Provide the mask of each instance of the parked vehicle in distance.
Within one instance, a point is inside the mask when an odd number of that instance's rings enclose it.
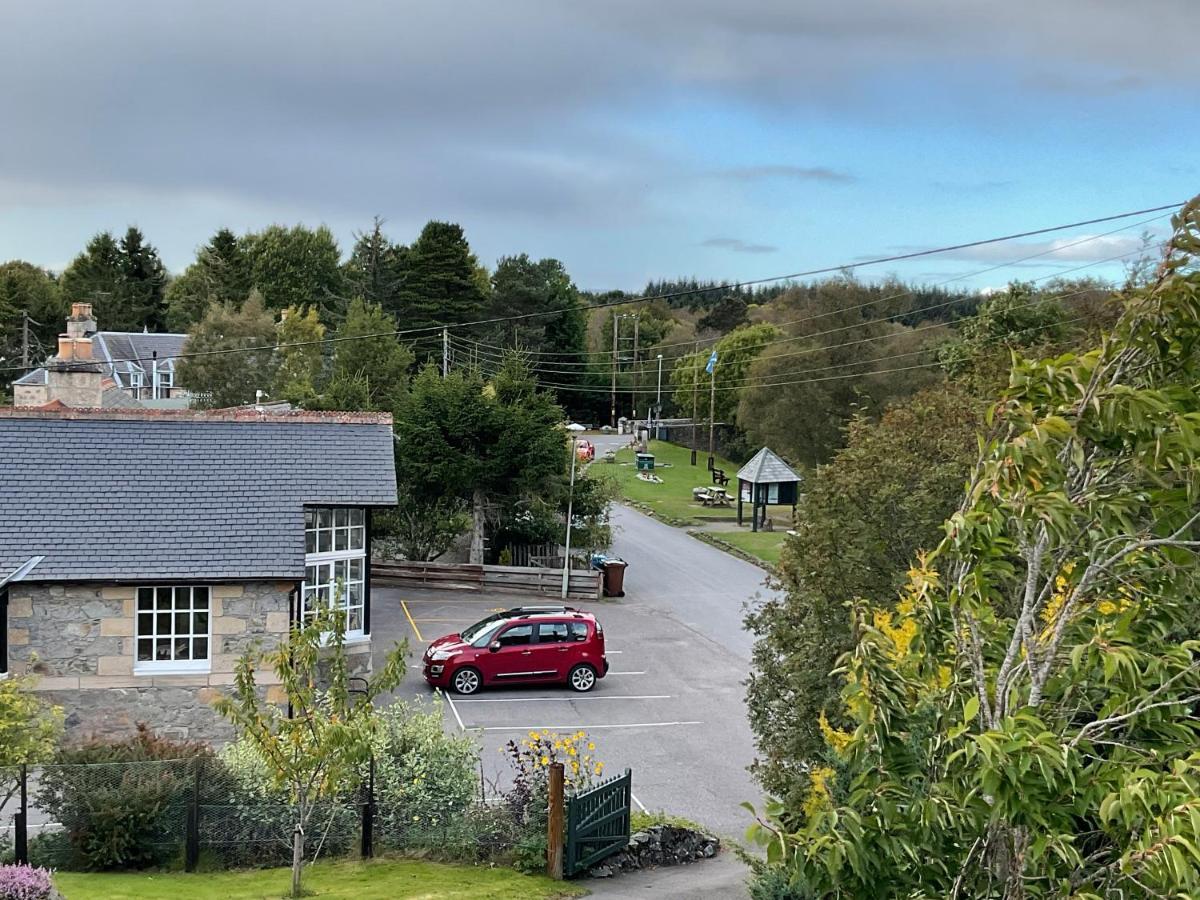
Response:
[[[431,686],[451,689],[460,694],[474,694],[482,688],[509,683],[565,683],[576,692],[588,692],[608,673],[603,628],[591,613],[560,605],[518,607],[488,616],[461,632],[444,636],[431,643],[423,657],[423,675]]]

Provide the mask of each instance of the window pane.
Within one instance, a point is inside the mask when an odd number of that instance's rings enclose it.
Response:
[[[332,533],[328,530],[320,530],[318,534],[317,548],[316,552],[321,553],[331,552],[332,544]]]
[[[346,605],[352,607],[362,605],[362,584],[351,582],[346,586]]]
[[[316,532],[312,530],[306,530],[305,535],[305,553],[310,554],[316,552],[316,547],[317,543]]]
[[[532,631],[532,625],[521,625],[511,627],[504,632],[499,636],[499,640],[502,646],[508,646],[525,645],[531,643]]]
[[[350,529],[350,544],[349,549],[360,550],[365,550],[365,528],[361,526],[355,526]]]
[[[541,623],[539,626],[539,642],[546,643],[561,642],[567,640],[567,633],[568,629],[566,623]]]
[[[306,530],[310,530],[316,527],[316,511],[310,507],[305,510],[305,526]]]
[[[193,607],[196,609],[208,609],[209,591],[208,587],[195,587],[193,590]]]
[[[138,613],[137,628],[139,636],[152,636],[153,632],[153,621],[154,617],[152,613]]]
[[[581,641],[586,640],[587,634],[587,625],[582,622],[572,622],[570,625],[571,634],[573,639],[577,641]]]
[[[334,509],[334,524],[338,527],[346,527],[349,523],[349,510],[345,507]]]
[[[163,613],[158,613],[156,617],[157,623],[157,635],[171,635],[171,623],[172,615],[165,612]]]
[[[138,588],[138,608],[142,610],[152,610],[154,603],[154,588]]]
[[[140,661],[151,661],[153,657],[152,653],[153,643],[151,639],[142,639],[137,641],[137,659]]]
[[[347,528],[341,527],[335,530],[335,550],[344,551],[349,548],[349,534]]]
[[[320,508],[318,511],[318,524],[320,528],[327,529],[331,527],[332,523],[332,511],[328,508]]]
[[[168,639],[160,639],[156,640],[156,646],[155,659],[161,661],[167,661],[171,660],[171,641]]]
[[[198,660],[203,660],[208,658],[208,639],[204,637],[194,639],[192,647],[192,658]]]
[[[361,630],[363,626],[362,621],[362,613],[361,609],[352,609],[349,613],[347,621],[347,630],[354,631]]]
[[[362,526],[365,522],[365,514],[362,508],[355,507],[355,508],[350,509],[350,524],[354,526]]]
[[[362,582],[363,578],[363,571],[364,561],[361,557],[349,560],[349,580],[356,581]]]
[[[191,614],[187,612],[177,612],[175,615],[175,634],[187,635],[191,633]]]
[[[174,659],[179,660],[186,660],[190,659],[190,640],[187,638],[181,638],[175,640],[174,647]]]

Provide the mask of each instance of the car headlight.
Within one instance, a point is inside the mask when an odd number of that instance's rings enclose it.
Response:
[[[430,667],[430,674],[433,676],[440,676],[444,670],[444,664],[432,664]]]

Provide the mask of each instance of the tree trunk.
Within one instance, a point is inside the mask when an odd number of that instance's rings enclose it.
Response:
[[[303,857],[303,827],[298,821],[294,827],[293,837],[292,876],[291,897],[298,898],[302,896],[301,883]]]
[[[472,529],[469,556],[469,564],[482,564],[484,560],[485,499],[483,491],[477,488],[473,493],[472,504]]]

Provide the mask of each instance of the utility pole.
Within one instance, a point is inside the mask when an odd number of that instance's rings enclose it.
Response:
[[[612,372],[610,426],[616,428],[617,424],[616,407],[617,374],[618,354],[618,333],[620,317],[615,311],[613,314],[613,329]]]
[[[692,466],[697,465],[697,431],[698,397],[699,363],[699,342],[697,341],[694,345],[695,370],[693,380],[692,432],[691,442],[691,455],[690,462]]]
[[[654,416],[656,423],[661,423],[661,416],[662,406],[661,402],[662,370],[663,356],[661,353],[657,355],[658,369],[655,416]]]
[[[561,593],[561,597],[565,602],[568,596],[570,565],[571,539],[571,532],[573,513],[573,491],[575,480],[576,463],[578,455],[574,434],[568,433],[571,455],[570,481],[565,540],[565,547]]]
[[[639,319],[637,315],[634,315],[634,350],[633,355],[634,377],[634,386],[632,404],[632,415],[635,431],[637,427],[637,410],[638,398],[640,390],[640,370],[638,366],[639,338]]]
[[[711,370],[710,417],[710,428],[708,458],[708,469],[711,471],[714,467],[714,437],[715,415],[715,374],[716,364],[714,360]]]
[[[448,328],[442,328],[442,375],[443,379],[448,378],[449,360],[449,349]]]

